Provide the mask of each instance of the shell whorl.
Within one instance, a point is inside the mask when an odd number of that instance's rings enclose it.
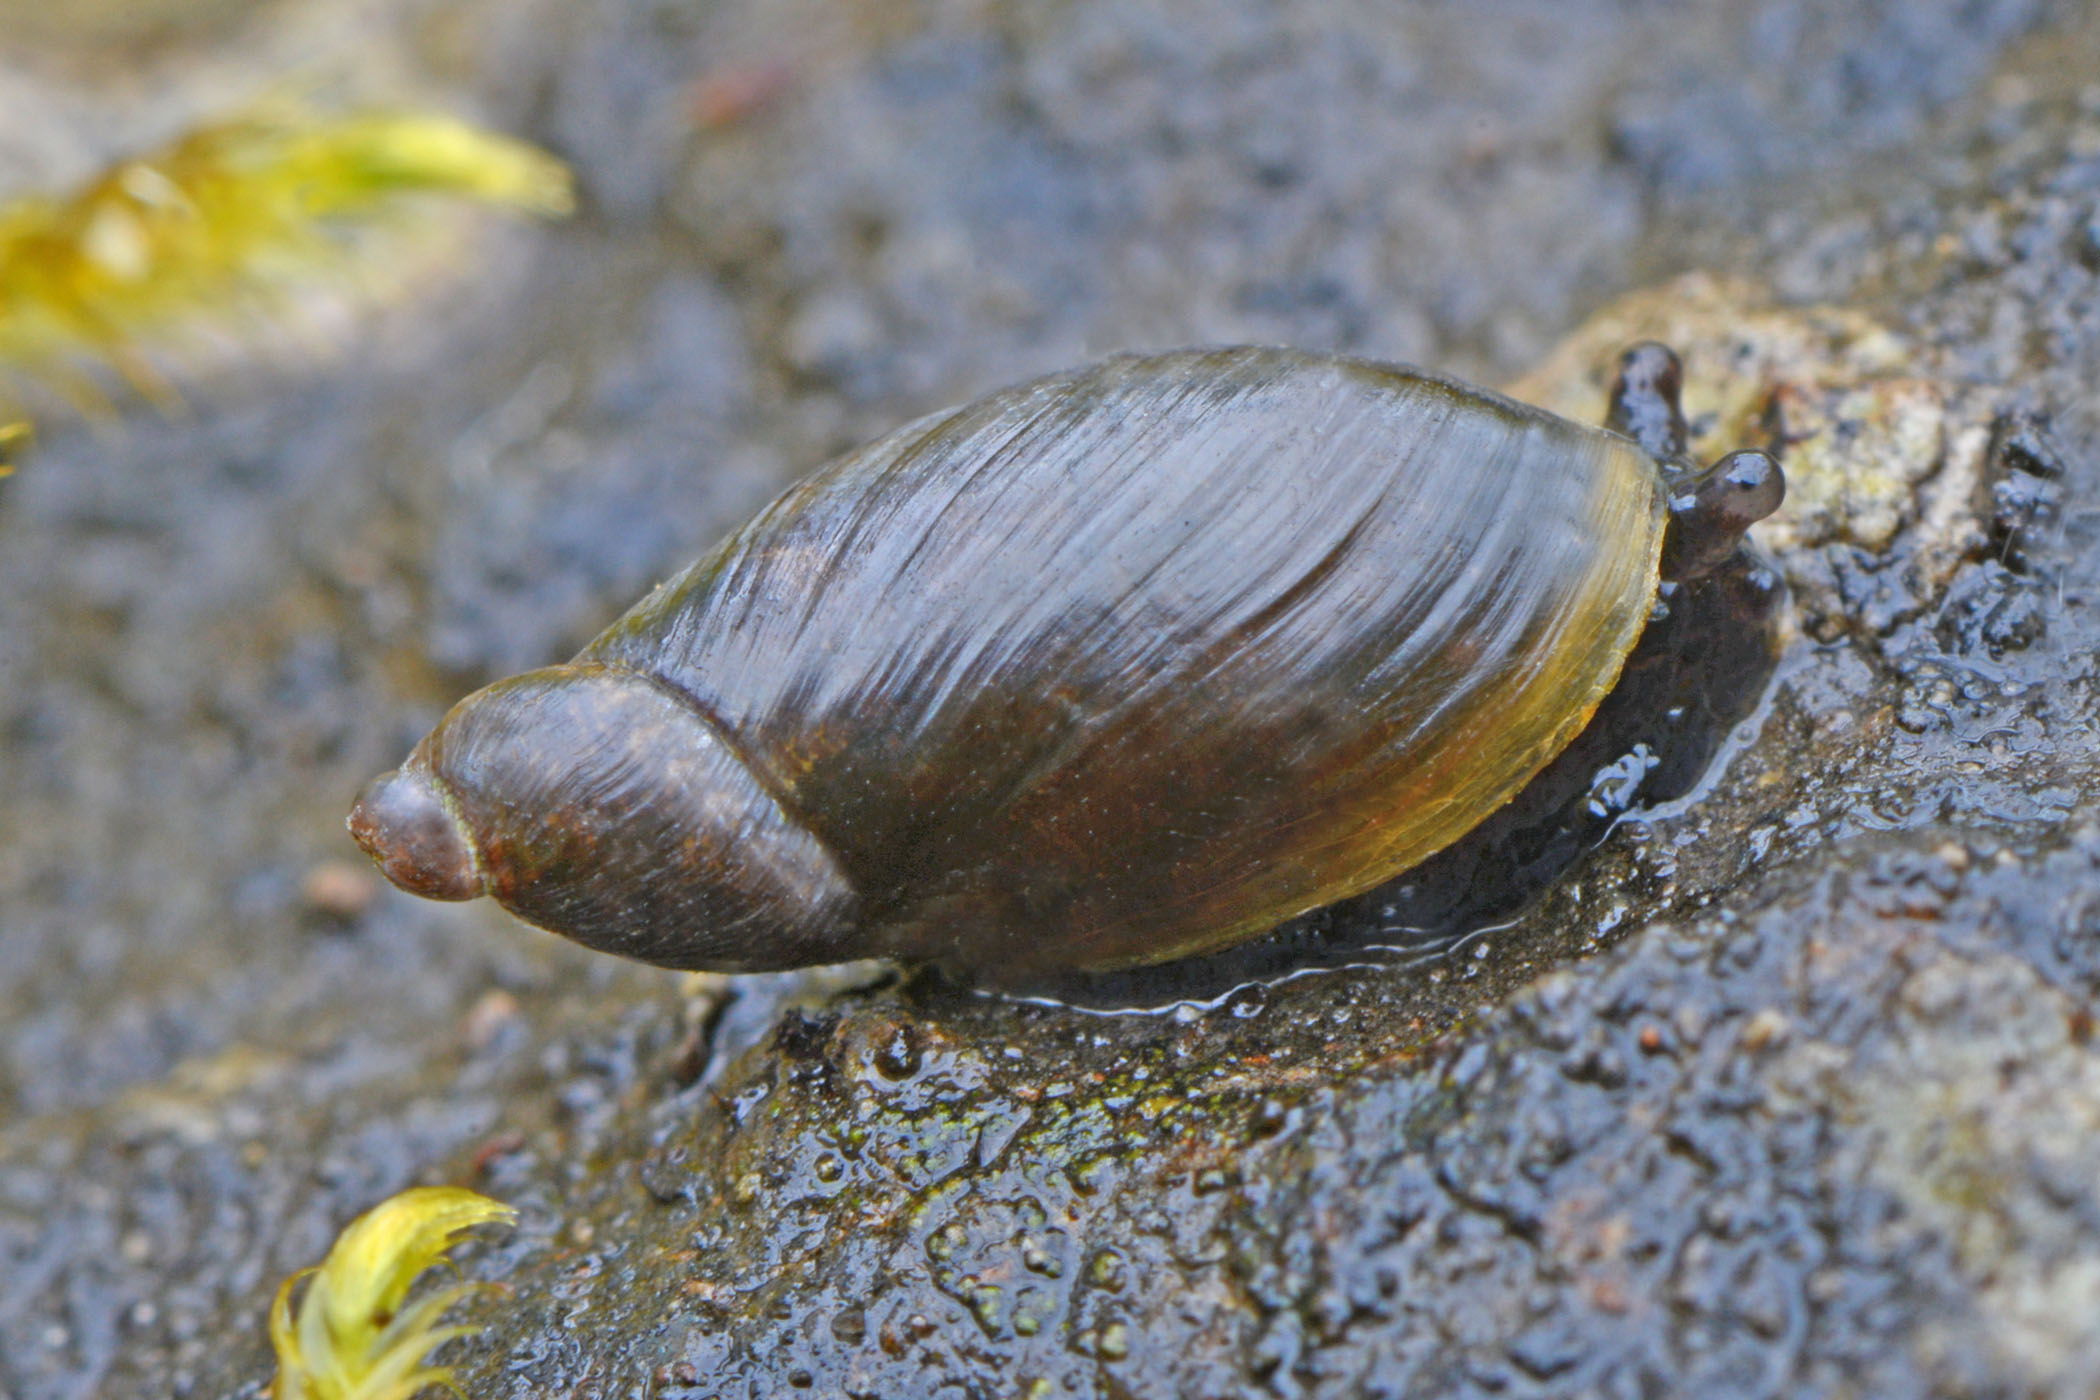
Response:
[[[673,967],[755,970],[800,966],[857,956],[841,944],[857,923],[855,888],[823,842],[784,810],[718,728],[689,698],[642,673],[598,664],[571,664],[531,672],[490,686],[461,701],[412,754],[404,773],[428,772],[441,786],[461,827],[471,834],[485,891],[516,916],[605,951]]]
[[[817,473],[609,630],[580,659],[646,670],[701,702],[789,809],[831,850],[861,896],[865,952],[965,962],[1114,966],[1213,948],[1384,880],[1456,838],[1500,805],[1571,739],[1615,679],[1652,606],[1665,507],[1656,464],[1629,441],[1418,371],[1274,349],[1127,356],[1013,388],[902,429]]]

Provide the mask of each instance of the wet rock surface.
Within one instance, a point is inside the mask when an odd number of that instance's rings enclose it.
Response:
[[[454,1350],[469,1395],[2092,1394],[2100,1384],[2100,1061],[2092,1044],[2100,978],[2099,419],[2100,38],[2071,6],[1766,4],[1670,18],[1590,5],[1272,7],[1200,6],[537,5],[373,7],[349,28],[353,92],[452,92],[576,161],[589,208],[563,229],[494,231],[435,291],[357,322],[337,363],[233,365],[196,378],[191,422],[131,416],[119,436],[54,424],[0,499],[0,1391],[15,1397],[261,1394],[268,1297],[354,1213],[413,1181],[461,1181],[519,1205],[524,1223],[467,1262],[509,1289],[473,1305],[487,1335]],[[1794,598],[1777,679],[1709,784],[1629,820],[1523,918],[1427,965],[1318,972],[1155,1015],[1093,1015],[860,967],[801,977],[687,980],[590,957],[480,910],[421,905],[371,884],[339,826],[349,795],[472,684],[559,656],[801,468],[913,414],[1107,347],[1249,338],[1358,349],[1506,381],[1588,418],[1600,347],[1664,316],[1717,440],[1764,423],[1819,485],[1766,543]],[[240,49],[280,56],[345,24],[330,6],[213,7],[202,35],[130,39],[178,95],[159,111],[56,36],[6,56],[0,103],[48,117],[0,166],[0,179],[78,175],[95,142],[180,117]]]

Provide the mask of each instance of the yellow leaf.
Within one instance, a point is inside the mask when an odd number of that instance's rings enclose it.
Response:
[[[443,1314],[476,1286],[455,1283],[402,1306],[416,1278],[441,1261],[467,1231],[487,1223],[509,1223],[516,1218],[512,1208],[462,1188],[424,1187],[401,1192],[354,1221],[340,1235],[321,1266],[296,1274],[281,1286],[271,1312],[270,1331],[279,1366],[274,1400],[405,1400],[431,1385],[451,1385],[450,1370],[425,1364],[438,1345],[473,1328],[439,1325]],[[294,1301],[300,1280],[307,1280],[304,1292]]]
[[[30,425],[26,422],[0,422],[0,479],[10,475],[21,452],[29,445],[32,435]]]
[[[0,208],[0,371],[48,377],[77,399],[94,396],[66,383],[81,358],[114,365],[154,399],[167,398],[138,353],[146,339],[224,320],[229,310],[250,309],[345,258],[353,235],[417,196],[449,196],[555,217],[571,211],[573,195],[567,166],[538,148],[436,113],[378,112],[327,119],[274,109],[194,130],[163,150],[120,163],[68,198],[25,198]]]

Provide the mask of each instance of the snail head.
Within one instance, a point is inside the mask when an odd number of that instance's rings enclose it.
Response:
[[[1734,556],[1748,527],[1776,511],[1785,499],[1785,475],[1777,459],[1755,448],[1731,452],[1701,471],[1687,456],[1689,429],[1682,407],[1683,369],[1677,353],[1659,342],[1636,343],[1621,354],[1611,391],[1606,426],[1631,438],[1656,461],[1668,486],[1670,515],[1661,562],[1662,578],[1681,581],[1707,574]]]

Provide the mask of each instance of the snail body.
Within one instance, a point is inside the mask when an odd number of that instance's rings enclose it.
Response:
[[[568,663],[499,682],[461,701],[397,771],[374,780],[351,816],[351,831],[397,885],[438,898],[490,895],[517,916],[602,949],[669,966],[745,971],[888,955],[993,973],[1126,967],[1220,948],[1392,877],[1475,827],[1568,744],[1609,689],[1653,609],[1662,575],[1691,576],[1734,551],[1742,529],[1778,504],[1780,473],[1763,453],[1735,453],[1701,474],[1684,462],[1675,357],[1646,345],[1622,362],[1609,429],[1589,428],[1422,370],[1265,347],[1121,357],[1024,384],[913,423],[822,468],[629,612]]]

